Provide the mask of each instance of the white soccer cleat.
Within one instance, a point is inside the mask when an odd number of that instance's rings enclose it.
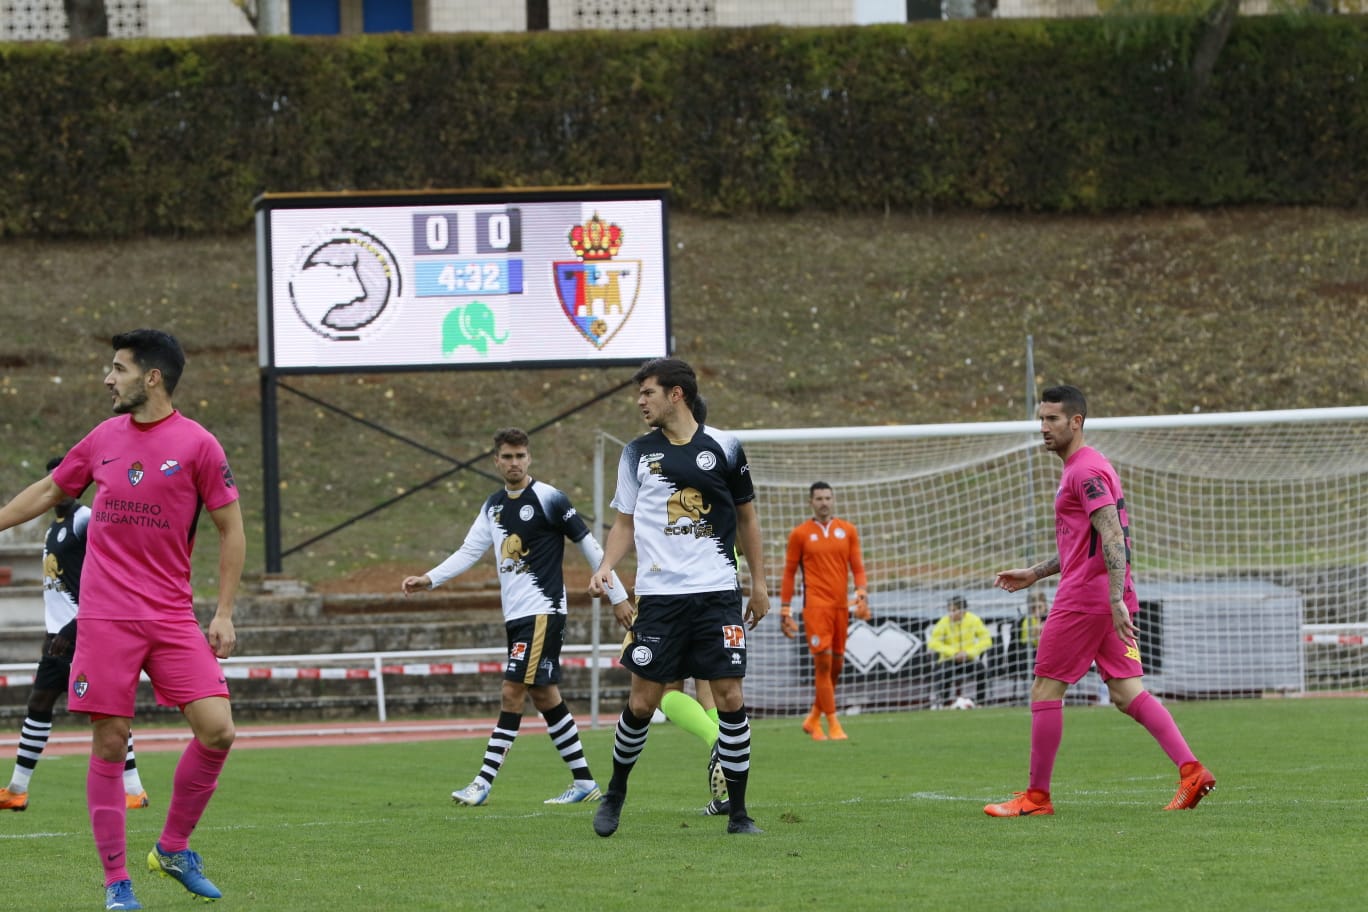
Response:
[[[558,796],[545,800],[543,804],[554,805],[562,805],[580,803],[585,801],[596,800],[602,796],[599,788],[594,780],[575,780],[564,792]]]
[[[492,785],[481,778],[477,778],[469,785],[463,789],[453,792],[451,796],[456,803],[467,806],[477,806],[482,804],[487,800]]]

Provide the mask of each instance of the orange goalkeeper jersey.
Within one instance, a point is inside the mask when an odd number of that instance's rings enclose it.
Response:
[[[804,611],[816,607],[848,608],[848,579],[853,572],[856,589],[866,589],[866,577],[860,549],[858,532],[853,524],[835,517],[825,526],[810,518],[792,530],[788,540],[780,601],[782,605],[791,604],[795,591],[796,572],[802,568],[804,595]]]

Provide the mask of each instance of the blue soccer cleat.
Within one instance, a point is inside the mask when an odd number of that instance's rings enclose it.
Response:
[[[164,853],[158,843],[148,855],[148,867],[151,872],[175,879],[193,895],[207,902],[219,899],[222,895],[221,891],[203,875],[203,863],[199,854],[188,848],[179,852]]]
[[[144,908],[135,897],[130,880],[124,879],[106,887],[105,896],[105,910],[140,910]]]

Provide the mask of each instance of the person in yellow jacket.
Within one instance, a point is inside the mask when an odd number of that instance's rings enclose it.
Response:
[[[932,686],[932,708],[939,708],[943,701],[948,704],[958,696],[973,696],[964,692],[965,681],[973,681],[976,695],[983,685],[985,667],[979,657],[993,645],[992,636],[981,618],[967,610],[967,599],[956,593],[947,602],[947,613],[934,625],[927,646],[936,656]]]

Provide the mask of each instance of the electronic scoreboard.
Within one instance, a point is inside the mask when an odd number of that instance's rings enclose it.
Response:
[[[345,371],[632,365],[671,353],[666,186],[320,194],[265,194],[256,200],[260,368],[282,374]]]

